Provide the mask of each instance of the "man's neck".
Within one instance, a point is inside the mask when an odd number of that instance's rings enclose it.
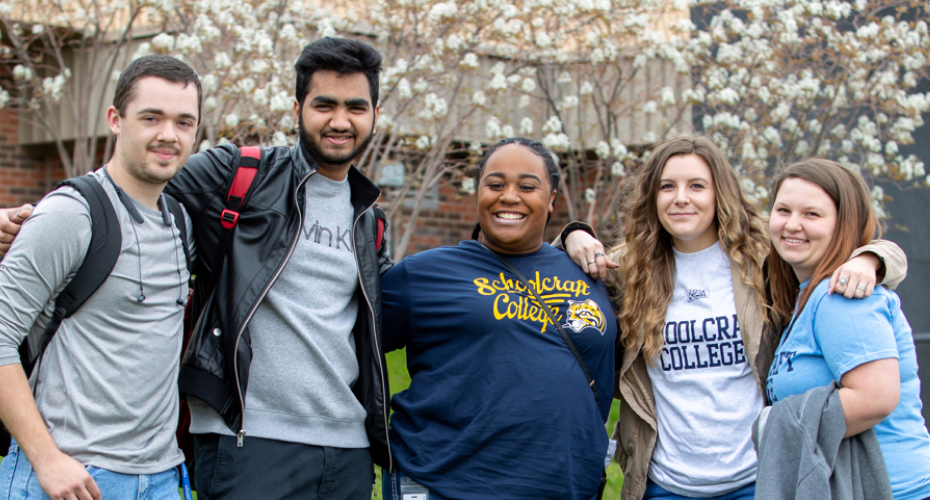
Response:
[[[107,172],[115,183],[127,194],[134,199],[145,206],[153,210],[159,210],[158,200],[166,183],[158,184],[153,184],[141,181],[133,176],[120,164],[118,160],[114,157],[112,161],[107,165]]]

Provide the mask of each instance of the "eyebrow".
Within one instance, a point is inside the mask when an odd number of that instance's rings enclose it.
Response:
[[[701,177],[695,177],[697,178],[692,178],[687,180],[687,182],[700,181],[702,181],[708,183],[711,181]],[[661,181],[659,182],[675,182],[675,179],[664,178],[659,180]]]
[[[519,179],[529,178],[533,179],[541,183],[542,182],[541,178],[536,175],[532,174],[524,173],[519,174]],[[490,172],[485,175],[485,178],[493,176],[503,178],[506,176],[502,173],[498,172]]]
[[[320,95],[315,97],[310,101],[313,103],[327,104],[334,105],[338,105],[339,101],[331,96]],[[345,101],[345,105],[350,106],[359,106],[367,108],[370,107],[368,100],[364,98],[357,97],[348,99]]]
[[[163,110],[156,108],[145,108],[138,111],[136,115],[149,114],[153,114],[163,116],[166,114]],[[182,113],[180,116],[181,118],[192,119],[196,121],[197,116],[189,113]]]

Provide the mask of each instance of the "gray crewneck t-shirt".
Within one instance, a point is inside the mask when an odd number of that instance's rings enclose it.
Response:
[[[337,182],[315,173],[306,181],[306,200],[302,233],[291,257],[248,325],[253,355],[250,369],[243,426],[247,436],[313,445],[346,448],[365,448],[369,446],[365,426],[366,412],[351,390],[359,374],[353,331],[358,312],[358,274],[352,235],[353,215],[350,187],[347,180]],[[191,397],[192,432],[233,435],[220,416],[206,404]]]
[[[60,450],[83,464],[125,474],[154,474],[177,466],[184,458],[175,441],[179,401],[177,385],[184,308],[177,304],[178,297],[187,297],[189,275],[177,226],[165,226],[162,214],[132,200],[145,222],[135,223],[100,169],[93,174],[109,196],[121,224],[121,252],[110,276],[72,317],[64,319],[31,378],[40,414]],[[53,312],[55,299],[86,258],[91,235],[90,208],[82,196],[72,189],[64,187],[49,194],[22,227],[15,243],[0,265],[0,366],[19,363],[18,347],[28,334],[41,335]],[[144,288],[145,300],[139,303],[140,285]]]

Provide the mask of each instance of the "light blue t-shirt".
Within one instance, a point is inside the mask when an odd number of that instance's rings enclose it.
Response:
[[[874,427],[887,466],[895,500],[924,499],[930,497],[930,437],[921,413],[920,384],[916,354],[911,329],[900,307],[900,297],[882,287],[876,287],[872,296],[864,299],[848,299],[840,294],[827,295],[829,279],[818,284],[787,337],[783,337],[768,376],[767,393],[770,400],[774,403],[791,395],[803,393],[813,388],[826,385],[832,380],[839,382],[843,375],[859,365],[880,359],[895,358],[899,360],[901,388],[899,404],[889,416]],[[801,285],[802,292],[808,282]]]

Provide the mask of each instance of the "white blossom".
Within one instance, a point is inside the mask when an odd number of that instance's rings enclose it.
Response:
[[[610,146],[607,142],[603,141],[599,141],[595,148],[595,152],[599,158],[605,159],[610,156],[611,150]]]
[[[285,133],[279,130],[274,133],[272,140],[272,145],[278,147],[283,147],[289,145],[287,137]]]
[[[227,126],[232,128],[237,126],[240,122],[239,116],[235,113],[229,113],[225,119],[225,123]]]
[[[488,139],[494,140],[501,137],[502,133],[500,125],[500,120],[496,117],[490,117],[486,123],[486,132]]]
[[[501,135],[504,137],[513,137],[515,136],[514,129],[511,125],[507,124],[509,125],[504,125],[501,129]]]
[[[429,149],[431,142],[429,136],[422,135],[417,139],[415,143],[415,147],[420,150],[424,150]]]
[[[553,133],[561,132],[562,128],[562,123],[560,119],[556,116],[551,116],[543,126],[542,128],[543,132],[552,134]]]
[[[166,33],[161,33],[152,39],[150,43],[152,48],[158,51],[163,53],[168,52],[174,50],[175,43],[175,39],[170,35]]]
[[[480,106],[484,106],[486,102],[486,97],[483,91],[478,90],[473,93],[472,97],[472,101],[475,105]]]
[[[525,95],[520,96],[518,103],[518,108],[523,108],[528,107],[531,103],[531,99],[529,95]]]
[[[469,53],[464,55],[459,65],[465,66],[471,68],[477,68],[479,65],[478,57],[474,53]]]
[[[565,133],[549,133],[541,141],[545,147],[558,151],[564,151],[570,147],[570,139]]]
[[[536,80],[529,78],[524,78],[521,85],[521,90],[527,93],[531,93],[536,90]]]
[[[562,102],[562,109],[570,109],[578,106],[580,102],[578,96],[574,95],[564,96]]]
[[[534,124],[532,118],[525,117],[521,120],[519,130],[521,135],[530,136],[534,131]]]

